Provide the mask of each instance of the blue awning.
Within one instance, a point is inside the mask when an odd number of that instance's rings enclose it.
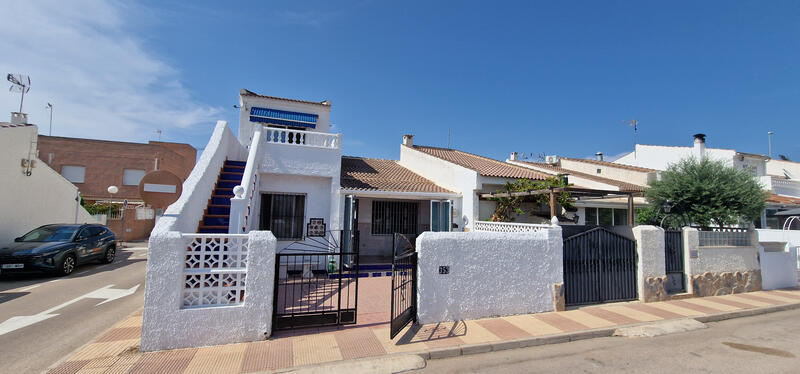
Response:
[[[281,125],[298,127],[315,128],[317,123],[318,115],[305,113],[287,111],[267,108],[252,107],[250,113],[250,121]]]

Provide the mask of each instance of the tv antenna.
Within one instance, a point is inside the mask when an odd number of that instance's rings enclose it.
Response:
[[[7,80],[13,84],[9,89],[10,92],[21,92],[21,96],[20,107],[19,112],[22,113],[23,107],[24,96],[30,89],[31,82],[29,76],[20,74],[10,74],[10,72],[7,76]]]
[[[637,140],[637,136],[638,124],[639,122],[635,119],[631,119],[633,120],[623,120],[623,124],[626,124],[633,127],[634,152],[634,157],[636,160],[637,156],[636,148]]]

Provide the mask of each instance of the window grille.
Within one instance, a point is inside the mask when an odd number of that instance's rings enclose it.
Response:
[[[419,204],[415,202],[389,201],[373,201],[372,206],[372,218],[371,233],[374,235],[391,235],[395,233],[408,234],[417,234],[418,212]]]
[[[270,231],[280,240],[299,240],[303,238],[305,203],[305,195],[283,194],[262,194],[260,229]]]

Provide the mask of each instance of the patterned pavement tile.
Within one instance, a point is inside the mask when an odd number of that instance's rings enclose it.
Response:
[[[741,294],[734,294],[736,295],[732,295],[718,296],[720,297],[744,303],[751,304],[757,307],[760,307],[771,306],[775,304],[760,301],[746,298],[739,297],[739,295],[743,295]]]
[[[296,337],[292,339],[293,366],[299,366],[319,363],[332,361],[341,360],[342,356],[334,336],[330,334],[325,334],[321,335],[311,335]]]
[[[684,315],[663,309],[660,309],[654,306],[647,304],[633,303],[625,306],[632,309],[633,309],[653,315],[666,319],[681,318],[685,317]]]
[[[114,328],[137,327],[141,327],[142,325],[142,317],[141,315],[139,316],[131,316],[114,325]]]
[[[105,374],[125,374],[134,366],[132,365],[116,365],[107,369],[104,373]]]
[[[357,329],[345,330],[335,334],[334,336],[344,359],[352,359],[373,356],[384,355],[386,352],[381,343],[370,328],[359,328]]]
[[[177,350],[154,352],[144,354],[140,360],[132,366],[129,372],[131,374],[171,373],[182,373],[189,364],[198,349],[182,349]]]
[[[796,302],[796,301],[800,300],[800,294],[799,294],[795,292],[783,290],[771,290],[769,291],[765,291],[766,294],[779,296],[782,297],[792,299]]]
[[[684,300],[677,300],[667,301],[666,303],[686,308],[687,309],[691,309],[695,310],[704,314],[712,314],[721,312],[722,310],[688,302],[689,298]]]
[[[184,371],[185,374],[213,374],[218,373],[222,374],[229,373],[235,374],[240,372],[246,347],[246,344],[231,344],[233,345],[216,346],[199,348]]]
[[[567,332],[583,330],[587,330],[591,328],[585,325],[575,321],[563,316],[558,313],[544,313],[535,315],[535,319],[536,318],[560,330]]]
[[[466,326],[466,334],[460,337],[466,344],[471,344],[491,342],[500,340],[502,339],[491,332],[476,321],[469,320],[464,322]]]
[[[690,301],[691,303],[723,311],[731,311],[740,310],[741,308],[722,303],[718,303],[713,301],[706,298],[695,298]]]
[[[107,369],[107,368],[100,367],[102,368],[88,368],[84,367],[75,374],[100,374],[104,373]]]
[[[635,310],[627,307],[623,305],[608,305],[600,308],[610,311],[627,316],[640,322],[647,322],[661,320],[662,318],[651,314]]]
[[[788,303],[770,298],[765,296],[755,295],[747,293],[742,293],[740,294],[735,294],[734,296],[750,300],[757,301],[768,304],[773,305],[780,305]]]
[[[292,344],[291,339],[279,339],[275,340],[248,343],[244,355],[241,371],[246,373],[249,372],[280,369],[292,366],[293,361]]]
[[[789,296],[794,296],[792,295],[784,295],[766,292],[762,292],[757,295],[757,296],[782,302],[784,304],[793,303],[797,302],[800,298],[796,299]]]
[[[563,331],[533,317],[533,315],[517,315],[513,316],[504,317],[505,320],[525,331],[533,336],[538,336],[562,333]]]
[[[141,336],[141,327],[132,327],[114,328],[110,330],[105,334],[94,342],[104,342],[124,340],[137,339]]]
[[[559,314],[572,320],[582,324],[592,329],[599,328],[615,326],[616,324],[607,320],[597,317],[582,310],[569,310],[571,311],[559,312]]]
[[[373,332],[379,340],[384,348],[388,353],[421,351],[427,349],[427,345],[423,342],[425,341],[411,342],[413,335],[416,331],[416,326],[410,325],[405,328],[392,340],[389,339],[390,329],[388,326],[377,327],[373,329]]]
[[[656,302],[648,305],[653,307],[675,313],[680,315],[683,317],[694,316],[698,316],[704,314],[693,309],[689,309],[674,305],[663,302]]]
[[[62,363],[48,372],[48,374],[74,374],[81,369],[91,361],[89,360],[70,360]]]
[[[68,360],[89,360],[116,356],[132,347],[139,344],[139,339],[122,340],[110,342],[94,343],[89,344],[76,354]]]
[[[746,303],[741,301],[732,300],[732,299],[719,296],[713,296],[707,298],[707,299],[716,303],[728,305],[740,308],[741,309],[748,309],[756,307],[756,305],[750,303]]]
[[[479,325],[483,327],[491,333],[503,340],[510,340],[531,337],[532,335],[524,330],[516,326],[510,322],[502,318],[493,318],[489,319],[485,319],[474,321]]]
[[[587,313],[606,320],[610,322],[614,323],[618,325],[624,325],[633,324],[641,322],[641,321],[619,313],[609,310],[605,308],[597,307],[589,307],[585,308],[580,309]]]

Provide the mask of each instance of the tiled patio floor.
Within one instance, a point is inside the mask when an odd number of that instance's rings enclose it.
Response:
[[[132,315],[52,370],[51,373],[234,373],[251,372],[394,353],[424,351],[436,348],[541,336],[677,318],[694,317],[722,312],[800,303],[800,290],[794,289],[678,300],[643,304],[638,302],[599,305],[561,312],[513,316],[408,327],[393,340],[389,340],[389,326],[384,323],[366,323],[360,320],[360,325],[341,329],[313,330],[289,334],[277,334],[267,341],[139,354],[136,348],[141,325],[141,313]],[[375,311],[375,320],[383,305],[369,302],[369,296],[359,294],[359,308]]]

